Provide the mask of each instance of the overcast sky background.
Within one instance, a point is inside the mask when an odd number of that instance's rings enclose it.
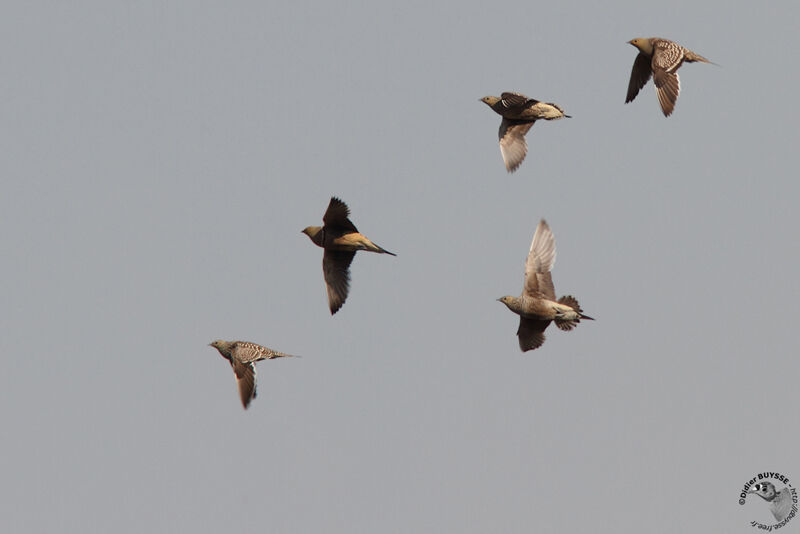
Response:
[[[0,301],[4,369],[0,376],[0,529],[4,532],[275,532],[279,533],[754,532],[748,522],[772,520],[765,504],[752,497],[738,505],[740,487],[759,471],[778,471],[800,482],[798,400],[798,133],[796,37],[800,8],[796,2],[568,2],[265,2],[8,2],[0,19],[0,175]],[[557,294],[573,294],[595,320],[566,333],[550,326],[543,348],[522,354],[515,335],[519,319],[494,299],[521,291],[524,261],[534,229],[544,216],[556,235],[558,257],[553,274]],[[337,316],[329,315],[321,269],[322,252],[299,230],[320,220],[332,194],[346,201],[360,230],[398,257],[359,253],[353,263],[351,295]],[[668,37],[721,65],[687,64],[680,69],[682,92],[672,118],[663,118],[651,82],[632,104],[623,104],[635,49],[625,42],[640,35]],[[477,99],[513,90],[560,105],[575,118],[534,125],[527,159],[515,174],[506,174],[496,140],[500,118]],[[259,363],[259,397],[243,411],[230,367],[208,343],[216,338],[249,340],[304,357]]]

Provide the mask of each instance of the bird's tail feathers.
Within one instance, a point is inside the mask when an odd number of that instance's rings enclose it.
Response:
[[[365,250],[378,253],[383,253],[395,256],[397,255],[381,247],[362,234],[358,233],[355,233],[345,237],[352,237],[351,244],[355,246],[357,250]]]
[[[376,244],[371,242],[370,244],[374,246],[375,247],[372,251],[380,253],[383,253],[388,254],[393,256],[397,256],[396,254],[385,249]]]
[[[570,307],[580,314],[582,310],[576,298],[570,295],[565,295],[560,298],[557,302]]]
[[[564,109],[558,105],[551,102],[545,104],[558,111],[556,111],[545,109],[540,118],[548,120],[560,119],[565,117],[567,118],[571,118],[571,116],[565,114]]]
[[[566,295],[561,297],[557,302],[570,307],[578,313],[579,319],[561,320],[557,318],[554,321],[559,329],[567,331],[572,330],[579,323],[580,319],[594,320],[593,318],[584,314],[576,298],[570,295]]]
[[[702,62],[717,65],[715,63],[702,56],[691,51],[687,51],[684,55],[685,61],[690,62]]]
[[[576,327],[579,321],[570,319],[571,320],[567,320],[556,318],[553,320],[558,328],[565,331],[569,331]]]
[[[297,355],[289,354],[276,351],[273,351],[273,352],[269,359],[279,358],[282,357],[286,357],[301,358],[301,356]]]

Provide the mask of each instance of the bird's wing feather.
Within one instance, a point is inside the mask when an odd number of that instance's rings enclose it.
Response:
[[[502,156],[508,172],[512,172],[516,170],[524,160],[527,153],[527,144],[525,136],[533,125],[535,121],[522,121],[503,118],[499,131],[499,142]]]
[[[520,322],[517,334],[520,348],[523,352],[535,349],[539,347],[544,343],[545,339],[544,331],[549,324],[551,320],[529,319],[531,318],[520,317]]]
[[[660,69],[665,70],[669,72],[673,72],[679,68],[685,57],[684,48],[676,43],[665,40],[657,40],[654,44],[654,48],[651,66],[653,71]]]
[[[269,350],[257,344],[248,342],[237,342],[231,350],[232,356],[234,360],[244,363],[255,362],[269,357]]]
[[[339,251],[326,249],[323,255],[323,271],[326,284],[330,311],[333,314],[340,309],[347,297],[349,289],[349,267],[355,255],[355,251]]]
[[[656,89],[657,97],[663,112],[664,116],[670,116],[673,111],[680,92],[680,82],[679,75],[675,72],[669,72],[665,70],[657,69],[654,74],[654,82]]]
[[[535,296],[541,297],[542,296],[550,300],[555,300],[556,298],[551,272],[546,272],[544,273],[536,273],[535,276],[537,289],[539,294]],[[530,296],[534,296],[534,292],[528,295]]]
[[[523,289],[524,294],[530,296],[544,296],[550,300],[555,300],[555,292],[550,272],[553,267],[556,257],[555,240],[547,222],[543,218],[539,223],[533,237],[525,265],[525,281]]]
[[[506,109],[511,110],[524,107],[529,103],[537,103],[538,101],[519,93],[511,92],[505,92],[501,94],[501,103]]]
[[[353,232],[358,232],[355,226],[349,219],[349,208],[345,203],[336,197],[332,197],[328,207],[323,217],[323,221],[326,226],[340,227]]]
[[[256,396],[256,368],[254,363],[243,363],[234,361],[233,366],[237,381],[241,402],[246,409],[249,404]]]
[[[637,56],[633,64],[625,102],[627,103],[633,101],[641,89],[647,82],[650,78],[652,73],[650,57],[641,52]]]

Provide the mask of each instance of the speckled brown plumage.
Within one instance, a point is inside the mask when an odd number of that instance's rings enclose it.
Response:
[[[543,218],[538,225],[531,243],[525,266],[525,274],[523,290],[519,297],[505,296],[497,300],[503,303],[513,312],[521,316],[517,334],[521,351],[528,351],[540,347],[545,341],[544,331],[553,320],[558,328],[567,331],[571,330],[583,319],[592,320],[592,318],[583,314],[577,299],[571,296],[564,296],[557,300],[551,274],[556,256],[554,236]]]
[[[639,50],[633,65],[625,103],[632,102],[652,75],[658,99],[665,117],[671,115],[673,111],[680,92],[680,80],[676,70],[685,62],[700,62],[711,63],[709,60],[670,40],[659,38],[637,38],[628,42]]]
[[[262,360],[284,357],[294,357],[293,355],[282,353],[254,343],[242,341],[232,341],[216,340],[209,345],[216,348],[223,357],[228,360],[234,370],[242,404],[245,410],[256,396],[256,371],[255,362]]]

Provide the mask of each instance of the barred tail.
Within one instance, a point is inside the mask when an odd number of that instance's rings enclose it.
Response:
[[[690,62],[702,62],[711,64],[715,64],[713,62],[702,56],[691,51],[687,50],[684,55],[685,61]]]
[[[581,319],[594,320],[593,318],[583,314],[583,310],[581,309],[577,299],[570,295],[566,295],[561,297],[557,302],[570,307],[580,316],[577,319],[561,320],[557,318],[555,320],[556,326],[560,329],[567,331],[571,330],[577,326]]]

